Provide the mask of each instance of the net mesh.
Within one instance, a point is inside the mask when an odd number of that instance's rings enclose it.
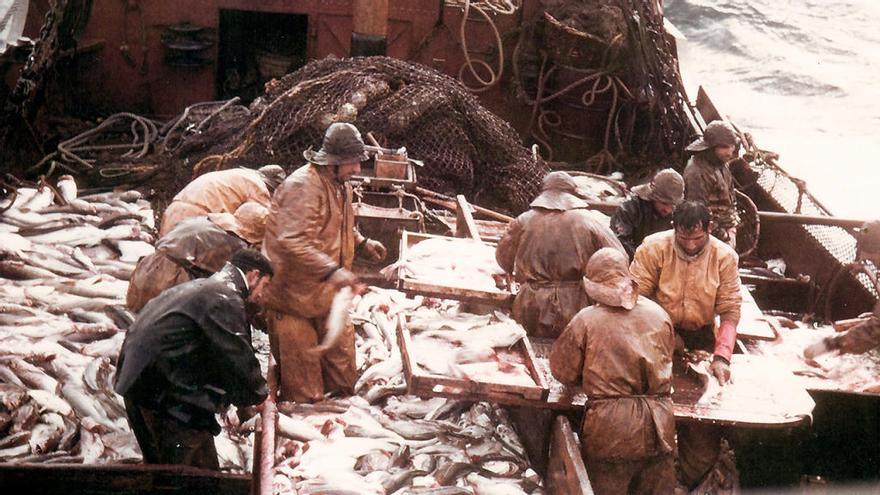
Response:
[[[256,167],[268,163],[280,163],[290,169],[302,164],[302,151],[321,144],[325,128],[335,122],[351,122],[363,132],[370,132],[383,144],[393,148],[406,147],[409,156],[423,161],[425,165],[418,173],[420,185],[440,192],[465,194],[474,201],[509,212],[523,211],[537,194],[548,166],[524,147],[516,131],[508,124],[480,105],[476,97],[457,81],[426,66],[385,57],[359,57],[343,59],[326,59],[314,61],[295,72],[267,84],[266,93],[251,104],[249,113],[241,113],[219,125],[212,126],[198,136],[198,144],[216,142],[194,168],[195,174],[238,166]],[[181,149],[199,148],[182,143]]]
[[[751,166],[753,170],[759,173],[757,182],[777,203],[786,212],[822,216],[831,214],[809,194],[799,188],[797,183],[777,168],[759,164]],[[821,246],[842,265],[854,262],[856,258],[856,239],[850,232],[843,228],[834,226],[812,225],[803,225],[802,228]],[[879,296],[867,275],[861,273],[855,276],[861,284],[874,296]]]

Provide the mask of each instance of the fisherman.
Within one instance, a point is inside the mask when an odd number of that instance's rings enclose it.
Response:
[[[649,183],[636,186],[631,189],[633,197],[622,203],[612,215],[610,225],[631,259],[644,238],[651,234],[672,228],[672,212],[675,206],[684,200],[684,182],[680,174],[671,168],[667,168],[658,172]]]
[[[874,306],[871,316],[864,322],[845,331],[823,339],[807,347],[804,352],[805,359],[812,360],[822,354],[833,351],[837,351],[841,353],[864,353],[880,346],[880,302]],[[872,220],[864,224],[857,233],[857,259],[871,261],[875,267],[880,267],[880,220]]]
[[[334,346],[320,352],[314,349],[325,333],[325,327],[332,299],[339,289],[346,286],[359,290],[359,281],[351,271],[356,252],[373,261],[382,261],[387,253],[382,243],[362,236],[355,226],[351,187],[348,180],[360,171],[360,163],[368,158],[360,132],[353,124],[335,122],[326,130],[321,148],[317,153],[308,148],[303,155],[310,162],[292,173],[277,190],[273,198],[267,222],[263,250],[272,261],[277,273],[268,287],[264,301],[272,351],[279,365],[281,378],[280,391],[286,401],[311,402],[322,399],[325,392],[338,391],[351,394],[356,377],[354,329],[350,322]]]
[[[577,186],[573,178],[565,172],[557,171],[548,173],[543,179],[542,192],[531,204],[531,209],[512,221],[496,247],[496,259],[501,268],[512,275],[521,285],[513,304],[513,317],[525,328],[529,335],[540,337],[557,337],[576,313],[590,302],[583,290],[581,282],[587,262],[594,252],[607,246],[626,253],[611,230],[595,219],[587,209],[588,204],[577,195]]]
[[[739,221],[736,206],[735,184],[728,163],[735,158],[738,142],[735,129],[729,122],[718,120],[710,122],[705,129],[703,136],[691,143],[686,149],[694,153],[684,169],[685,199],[703,201],[709,208],[714,224],[713,235],[735,248],[737,226]]]
[[[282,183],[286,175],[284,169],[278,165],[266,165],[256,170],[247,168],[238,168],[207,173],[196,178],[181,190],[174,198],[163,214],[159,235],[164,236],[178,223],[187,218],[206,215],[210,213],[234,213],[242,205],[252,200],[268,209],[273,191]]]
[[[740,281],[738,271],[738,257],[733,248],[710,235],[711,223],[709,210],[701,201],[685,201],[676,207],[673,214],[673,229],[648,236],[636,251],[631,269],[641,294],[654,300],[669,314],[681,343],[676,343],[687,349],[706,351],[714,354],[709,370],[722,386],[730,379],[730,361],[736,337],[741,308]],[[691,488],[695,487],[714,464],[720,451],[720,428],[709,425],[679,425],[678,432],[679,463],[684,483]],[[716,332],[714,323],[716,315],[720,317],[720,325]]]
[[[268,208],[250,200],[237,208],[234,214],[224,213],[212,213],[206,216],[194,217],[183,220],[157,242],[155,252],[140,259],[130,277],[126,301],[126,305],[131,312],[138,312],[150,300],[166,289],[193,279],[207,277],[220,269],[237,250],[247,247],[258,247],[263,239]]]
[[[627,256],[615,249],[603,248],[596,252],[587,264],[582,284],[595,304],[583,309],[576,315],[553,345],[549,361],[552,375],[566,385],[581,386],[589,398],[581,430],[582,452],[595,494],[667,494],[675,491],[674,451],[675,447],[675,423],[672,398],[672,358],[675,340],[672,322],[664,310],[654,302],[639,295],[639,287],[630,274]]]
[[[220,469],[213,439],[220,431],[214,415],[229,405],[247,406],[259,403],[267,396],[267,388],[251,343],[251,334],[245,311],[245,300],[259,302],[263,289],[273,272],[268,260],[255,250],[245,249],[236,252],[222,270],[208,278],[190,281],[165,291],[146,305],[127,332],[118,358],[115,390],[123,396],[129,423],[147,464],[177,464],[210,469]]]

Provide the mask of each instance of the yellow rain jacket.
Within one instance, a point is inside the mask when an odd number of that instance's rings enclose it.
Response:
[[[307,164],[291,174],[275,192],[266,226],[263,250],[271,262],[275,273],[263,293],[262,304],[266,308],[272,351],[280,365],[281,396],[288,400],[303,402],[320,400],[326,392],[336,390],[350,394],[356,378],[354,328],[350,323],[334,347],[318,355],[311,350],[322,340],[326,330],[326,320],[336,288],[326,281],[337,268],[351,269],[356,247],[364,238],[355,228],[350,184],[337,182],[332,175],[332,167]]]
[[[234,214],[238,207],[249,201],[254,201],[268,208],[271,200],[271,194],[260,173],[256,170],[244,168],[237,168],[203,174],[196,178],[179,192],[163,214],[159,235],[164,235],[182,220],[196,216],[202,216],[212,213],[227,213]]]
[[[669,315],[675,327],[685,331],[694,331],[713,324],[715,316],[719,315],[721,320],[738,324],[740,317],[741,300],[738,268],[738,256],[732,248],[715,237],[711,237],[701,253],[692,257],[686,255],[675,244],[673,229],[648,236],[636,251],[631,267],[632,274],[638,283],[641,294],[657,302]],[[729,352],[720,352],[719,345],[730,345],[735,335],[716,339],[716,353],[729,359]]]
[[[330,175],[332,167],[323,167],[309,164],[298,169],[285,180],[275,193],[267,220],[263,251],[271,261],[275,273],[264,291],[263,304],[267,309],[312,318],[323,316],[328,313],[336,289],[325,280],[339,267],[351,269],[356,246],[364,239],[355,227],[350,184],[340,184]]]

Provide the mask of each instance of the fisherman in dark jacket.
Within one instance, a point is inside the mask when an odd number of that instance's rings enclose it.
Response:
[[[123,396],[129,421],[147,464],[179,464],[211,469],[219,468],[213,437],[221,431],[214,414],[231,404],[246,406],[260,403],[267,396],[267,388],[252,346],[250,328],[245,309],[245,301],[258,302],[264,286],[273,273],[269,261],[254,250],[244,249],[236,252],[220,271],[208,278],[190,281],[167,290],[146,304],[127,332],[118,360],[115,390]]]
[[[735,249],[737,228],[739,220],[736,204],[736,193],[734,179],[728,165],[737,155],[738,139],[735,128],[729,122],[716,120],[707,125],[702,136],[689,145],[686,150],[693,153],[686,166],[683,175],[686,186],[684,199],[704,202],[710,210],[714,227],[712,234]]]
[[[684,200],[684,181],[680,174],[671,168],[667,168],[658,172],[649,183],[636,186],[631,189],[634,196],[623,203],[619,207],[611,217],[610,226],[623,246],[631,261],[637,248],[647,236],[657,232],[672,229],[672,213],[675,206]]]

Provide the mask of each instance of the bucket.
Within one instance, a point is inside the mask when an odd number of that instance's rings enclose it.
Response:
[[[265,80],[280,78],[287,74],[297,60],[296,55],[286,55],[259,50],[255,50],[255,56],[260,77]]]

